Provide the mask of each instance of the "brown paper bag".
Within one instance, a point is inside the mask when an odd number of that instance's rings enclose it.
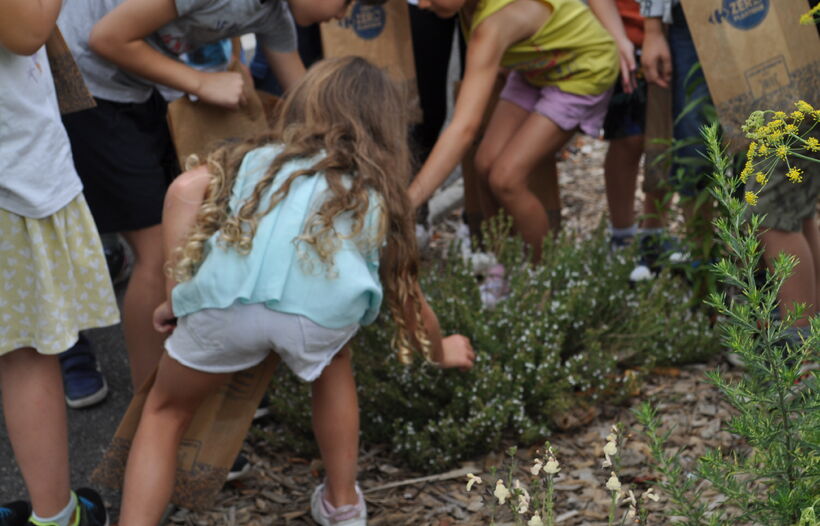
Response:
[[[707,83],[721,123],[736,150],[745,149],[741,126],[752,111],[768,109],[790,111],[795,101],[804,99],[811,103],[816,102],[820,88],[820,42],[815,26],[799,25],[800,15],[809,9],[807,2],[795,0],[682,0],[685,15],[697,49]]]
[[[243,139],[268,131],[269,125],[265,106],[254,89],[252,80],[244,67],[238,61],[234,61],[229,68],[230,71],[238,71],[247,76],[244,89],[246,104],[236,111],[199,101],[193,102],[186,95],[169,104],[167,115],[172,140],[175,146],[180,166],[184,169],[189,156],[195,154],[203,161],[208,153],[222,142],[233,139]]]
[[[408,100],[411,121],[419,122],[421,118],[408,8],[405,0],[388,0],[384,5],[365,5],[357,0],[351,3],[344,19],[322,23],[320,29],[324,56],[328,58],[354,55],[365,58],[377,66],[386,69],[393,80],[398,83]]]
[[[255,412],[268,386],[273,373],[279,361],[278,355],[272,352],[265,361],[250,369],[234,373],[228,383],[204,401],[196,413],[181,443],[178,453],[178,465],[172,503],[188,509],[204,509],[212,506],[216,496],[224,484],[230,468],[240,450],[251,424]],[[126,463],[133,438],[139,424],[143,407],[149,391],[155,379],[154,374],[134,396],[101,462],[92,474],[92,481],[100,485],[114,489],[121,489]]]
[[[75,61],[58,28],[56,28],[45,44],[50,67],[54,81],[60,114],[66,114],[96,107],[96,102],[88,90],[81,73]]]

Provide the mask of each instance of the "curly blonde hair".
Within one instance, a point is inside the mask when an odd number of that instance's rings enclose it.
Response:
[[[361,57],[326,59],[314,65],[299,84],[292,89],[279,107],[276,123],[271,133],[218,149],[209,155],[207,161],[210,183],[193,229],[173,255],[168,267],[170,275],[178,281],[191,279],[203,259],[207,240],[217,233],[219,243],[243,253],[250,251],[259,220],[284,198],[296,178],[322,174],[328,183],[329,196],[306,222],[298,241],[312,248],[320,261],[330,268],[340,235],[334,228],[334,220],[342,214],[350,214],[352,221],[351,238],[362,232],[366,215],[371,206],[380,206],[382,213],[377,238],[368,241],[381,248],[380,275],[388,307],[397,326],[394,344],[403,363],[411,361],[413,348],[417,348],[427,360],[431,360],[431,346],[422,322],[420,290],[417,285],[418,261],[412,208],[405,190],[410,178],[410,162],[406,100],[386,74]],[[272,143],[281,143],[283,148],[238,210],[229,210],[229,201],[239,167],[246,154],[254,149]],[[281,168],[291,160],[318,158],[312,167],[291,173],[266,203],[260,202]],[[372,203],[371,194],[378,196],[378,203]],[[409,331],[408,316],[414,329]]]

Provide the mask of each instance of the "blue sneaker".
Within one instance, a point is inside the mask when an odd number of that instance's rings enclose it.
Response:
[[[78,498],[79,518],[75,526],[108,526],[109,522],[107,512],[102,498],[95,490],[88,488],[80,488],[75,491]]]
[[[1,505],[0,506],[0,526],[26,526],[31,513],[31,507],[29,503],[24,501],[17,501]]]
[[[99,370],[91,344],[85,336],[81,333],[76,344],[68,350],[59,355],[63,378],[66,403],[70,408],[75,409],[89,407],[102,402],[108,394],[108,388],[106,380]]]

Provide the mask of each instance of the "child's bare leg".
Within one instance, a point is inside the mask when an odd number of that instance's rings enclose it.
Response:
[[[122,233],[133,249],[135,258],[132,274],[124,297],[123,314],[123,328],[130,365],[133,389],[138,390],[154,370],[162,354],[165,336],[154,329],[152,323],[153,310],[165,300],[165,277],[163,271],[164,258],[163,243],[160,224],[148,228]]]
[[[624,229],[631,227],[635,223],[634,205],[637,176],[641,158],[643,153],[644,135],[634,135],[611,140],[604,162],[604,175],[610,219],[613,228]]]
[[[541,202],[545,209],[547,214],[550,232],[554,235],[557,235],[561,228],[561,207],[560,190],[558,182],[557,161],[555,157],[544,159],[536,168],[529,178],[529,186],[531,190]]]
[[[803,231],[795,232],[780,230],[770,229],[760,234],[764,250],[764,255],[767,265],[771,268],[773,260],[780,252],[795,256],[799,261],[792,274],[784,283],[780,291],[779,299],[783,309],[792,310],[793,303],[804,303],[808,306],[805,312],[805,316],[796,322],[796,326],[804,326],[808,324],[808,317],[814,315],[816,307],[815,303],[817,287],[817,273],[814,262],[812,247]]]
[[[553,158],[563,145],[573,136],[574,131],[564,131],[548,118],[536,113],[532,113],[514,135],[492,166],[489,177],[489,185],[494,195],[509,213],[512,217],[516,228],[526,243],[532,248],[535,262],[540,260],[540,252],[542,243],[549,230],[549,222],[545,208],[536,195],[530,189],[528,179],[538,165],[546,159]]]
[[[352,370],[350,347],[345,346],[312,384],[312,415],[314,432],[321,454],[326,472],[325,499],[335,507],[358,503],[358,497],[355,492],[355,484],[358,467],[359,427],[359,414],[356,387]]]
[[[138,428],[133,441],[126,468],[120,526],[157,526],[172,495],[176,475],[178,447],[195,411],[206,397],[228,380],[229,374],[211,374],[190,369],[163,353],[156,380],[146,401]]]
[[[57,356],[41,355],[31,348],[22,348],[0,356],[0,392],[2,396],[6,427],[16,460],[24,479],[35,512],[41,517],[51,517],[63,510],[70,501],[70,485],[66,412],[61,372]]]
[[[485,219],[493,216],[498,212],[500,205],[491,191],[489,184],[490,171],[496,160],[501,154],[509,141],[529,116],[529,112],[517,105],[505,100],[500,100],[497,105],[489,121],[486,131],[477,151],[475,161],[475,167],[479,182],[480,202],[482,214]]]
[[[665,197],[665,192],[658,190],[645,193],[643,212],[643,218],[641,222],[641,227],[645,229],[657,229],[664,228],[666,217],[666,210],[663,204]]]

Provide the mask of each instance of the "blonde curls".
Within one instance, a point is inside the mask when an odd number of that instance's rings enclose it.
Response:
[[[380,247],[383,243],[380,271],[388,308],[398,327],[394,341],[401,361],[408,362],[415,346],[429,360],[431,346],[423,327],[418,289],[418,258],[413,221],[413,211],[406,193],[410,172],[405,99],[382,71],[362,58],[348,57],[321,61],[314,66],[279,106],[277,120],[272,133],[218,149],[207,158],[207,165],[211,180],[194,229],[173,256],[169,272],[179,281],[191,279],[203,258],[206,241],[216,234],[219,243],[246,254],[251,248],[259,220],[286,197],[295,178],[322,174],[328,183],[329,196],[307,220],[302,233],[295,241],[307,247],[330,271],[341,234],[335,230],[335,221],[342,214],[348,214],[352,223],[350,238],[360,239],[370,207],[379,206],[382,210],[380,227],[361,241],[368,247]],[[239,166],[248,151],[272,143],[281,143],[283,148],[254,187],[249,197],[235,210],[229,210],[229,200]],[[291,160],[317,158],[312,167],[292,173],[273,193],[268,202],[262,202],[277,174]],[[413,305],[415,334],[409,334],[405,305]]]

